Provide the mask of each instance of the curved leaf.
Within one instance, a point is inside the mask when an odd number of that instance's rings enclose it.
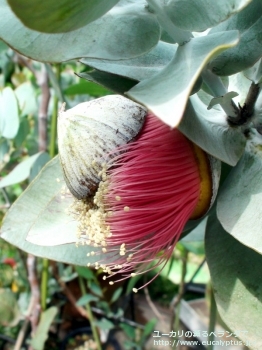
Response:
[[[169,44],[160,41],[154,49],[142,56],[130,59],[122,60],[103,60],[87,58],[80,60],[83,63],[98,70],[106,72],[115,74],[140,81],[144,80],[149,78],[160,71],[171,61],[174,56],[177,49],[177,45]]]
[[[230,76],[229,79],[228,91],[234,91],[238,93],[238,96],[234,97],[234,102],[243,106],[247,97],[251,84],[250,80],[247,79],[242,72],[238,73]]]
[[[199,224],[187,235],[183,237],[180,241],[180,243],[184,243],[199,242],[203,242],[204,240],[205,233],[207,221],[208,217],[206,216],[205,218],[201,220]]]
[[[99,301],[99,298],[98,297],[91,294],[86,294],[81,297],[80,298],[77,302],[76,305],[81,306],[87,306],[85,305],[93,301]]]
[[[38,108],[36,98],[36,92],[31,82],[29,81],[28,81],[21,84],[14,90],[16,97],[17,97],[20,111],[20,115],[24,116],[27,115],[36,115],[37,113]]]
[[[16,184],[25,180],[29,177],[31,172],[32,172],[34,164],[40,161],[41,166],[39,170],[37,164],[36,166],[39,171],[42,167],[44,161],[44,164],[50,159],[49,154],[40,152],[26,159],[20,163],[7,175],[0,180],[0,188],[1,188],[15,184]],[[36,175],[36,169],[34,169],[34,175]]]
[[[16,135],[18,131],[19,127],[18,102],[17,104],[17,102],[16,97],[13,90],[9,87],[7,87],[0,91],[0,135],[8,139],[13,139]]]
[[[21,314],[15,293],[14,293],[8,288],[0,288],[0,325],[3,326],[13,327],[16,326],[21,318]]]
[[[64,94],[67,95],[73,95],[84,94],[82,95],[88,94],[88,95],[100,97],[105,95],[110,94],[110,91],[98,85],[91,82],[85,81],[86,80],[81,80],[80,82],[69,86],[69,87],[64,90]]]
[[[1,39],[0,42],[0,53],[1,53],[7,50],[8,48],[8,47]]]
[[[238,41],[238,33],[235,31],[231,31],[212,35],[195,38],[183,46],[179,46],[173,59],[163,70],[149,79],[143,81],[138,84],[127,93],[130,97],[143,104],[162,120],[167,124],[173,127],[177,126],[181,120],[186,106],[189,95],[202,70],[208,61],[214,56],[230,47],[234,46]]]
[[[12,150],[10,142],[7,141],[9,140],[2,138],[0,138],[0,169],[1,171],[8,162],[9,162],[11,153],[12,153]]]
[[[225,181],[218,196],[217,211],[218,218],[226,231],[228,232],[243,244],[253,249],[262,255],[262,238],[261,234],[262,226],[262,209],[261,205],[262,199],[262,184],[261,180],[262,160],[262,153],[261,149],[262,141],[262,136],[256,136],[260,138],[258,145],[248,140],[247,148],[242,158],[235,168],[234,167]]]
[[[25,140],[30,131],[30,126],[29,122],[27,118],[22,118],[20,123],[18,132],[14,140],[14,144],[16,148],[20,148]]]
[[[171,0],[164,6],[164,10],[174,24],[178,27],[184,30],[191,31],[203,31],[214,26],[228,18],[239,11],[244,7],[252,1],[250,0],[222,0],[218,1],[208,0],[200,0],[196,1],[186,0]]]
[[[188,42],[194,37],[193,36],[191,32],[182,30],[175,25],[172,21],[170,17],[170,14],[166,11],[165,6],[166,1],[164,0],[146,0],[149,4],[150,11],[154,12],[161,26],[161,27],[167,35],[167,36],[171,42],[178,43],[179,45],[183,45]]]
[[[42,153],[40,153],[39,158],[38,156],[36,160],[33,164],[30,171],[29,181],[31,182],[40,172],[41,170],[44,166],[46,164],[50,161],[50,156],[48,153],[44,152]]]
[[[160,36],[160,27],[154,15],[146,10],[144,4],[144,0],[122,0],[114,7],[102,17],[91,23],[81,28],[68,33],[58,34],[46,34],[37,32],[27,28],[18,20],[9,7],[6,0],[0,0],[1,15],[0,30],[0,37],[9,45],[19,52],[24,55],[43,62],[60,62],[82,57],[89,57],[105,59],[121,59],[135,57],[143,54],[151,50],[158,43]]]
[[[54,306],[53,306],[42,312],[41,313],[40,321],[36,330],[32,337],[31,344],[32,348],[36,350],[43,350],[44,348],[45,343],[48,338],[49,331],[52,323],[54,319],[58,312],[58,308]]]
[[[114,93],[121,94],[123,95],[135,85],[137,84],[137,81],[114,74],[109,73],[105,72],[99,71],[94,70],[89,73],[79,73],[78,76],[82,78],[95,83],[101,85],[109,90],[113,91]]]
[[[239,72],[252,66],[262,55],[262,2],[259,0],[253,0],[246,8],[239,13],[233,16],[226,21],[217,26],[208,33],[211,34],[232,30],[238,30],[240,34],[240,39],[239,44],[235,47],[230,49],[210,62],[209,66],[216,75],[230,75]]]
[[[203,103],[197,95],[190,96],[190,98],[183,118],[178,128],[191,140],[208,153],[226,163],[230,165],[236,165],[244,151],[246,141],[245,137],[239,129],[229,127],[226,121],[226,114],[218,107],[211,110],[207,110],[207,106]]]
[[[205,248],[208,266],[210,271],[214,294],[218,310],[221,317],[231,330],[238,333],[238,337],[243,340],[250,349],[257,350],[261,349],[262,345],[261,333],[262,321],[261,315],[262,311],[262,276],[261,272],[262,258],[259,254],[241,244],[229,234],[225,232],[215,216],[208,218]]]
[[[84,26],[97,19],[103,15],[119,2],[119,0],[90,0],[86,1],[78,0],[70,1],[72,0],[61,0],[57,1],[49,0],[41,1],[43,0],[8,0],[8,3],[15,14],[24,24],[26,26],[34,30],[47,33],[60,33],[74,30]]]
[[[65,102],[65,98],[62,91],[59,80],[57,76],[54,72],[53,68],[51,64],[46,63],[42,65],[42,69],[44,70],[45,69],[48,75],[48,77],[56,95],[60,101],[61,103]]]
[[[250,80],[256,84],[261,82],[262,78],[262,59],[260,58],[255,64],[255,65],[249,68],[243,72],[246,77],[246,78]]]
[[[63,179],[62,171],[60,165],[59,159],[57,156],[47,164],[40,173],[11,207],[4,218],[1,230],[1,238],[25,251],[37,256],[67,263],[86,266],[88,262],[92,263],[99,260],[99,255],[91,256],[87,258],[86,254],[97,249],[87,246],[82,246],[76,247],[75,243],[69,244],[63,244],[67,242],[75,242],[76,224],[68,215],[65,211],[72,201],[72,196],[66,196],[61,199],[61,190],[64,185],[62,181],[58,182],[57,179]],[[36,243],[34,244],[28,241],[27,238]],[[61,244],[63,245],[51,246],[55,244]]]

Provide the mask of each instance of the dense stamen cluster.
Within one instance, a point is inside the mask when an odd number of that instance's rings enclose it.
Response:
[[[107,180],[101,180],[96,193],[95,196],[91,196],[84,200],[75,200],[74,205],[70,208],[70,212],[79,223],[78,228],[77,235],[80,243],[83,243],[89,245],[91,244],[95,247],[102,247],[104,253],[106,252],[107,240],[113,234],[111,234],[109,225],[107,223],[107,218],[113,213],[109,210],[106,210],[105,207],[104,197],[108,190],[108,184]]]
[[[110,259],[113,263],[104,264],[105,259],[95,264],[96,268],[102,267],[109,275],[120,272],[127,277],[134,275],[133,269],[137,269],[137,273],[141,273],[160,265],[163,267],[171,255],[174,247],[180,236],[185,224],[192,214],[198,202],[200,191],[200,179],[197,161],[191,143],[176,129],[171,129],[153,115],[148,115],[145,123],[136,140],[119,148],[118,156],[104,165],[99,174],[101,181],[94,197],[76,201],[73,207],[74,215],[79,222],[78,234],[80,242],[97,247],[101,247],[103,252],[111,252]]]

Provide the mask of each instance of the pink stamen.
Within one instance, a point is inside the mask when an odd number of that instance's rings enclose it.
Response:
[[[147,265],[156,260],[149,269],[166,263],[170,257],[186,223],[194,211],[198,202],[200,193],[200,178],[198,166],[191,143],[176,129],[171,129],[156,117],[149,113],[141,131],[136,140],[131,143],[121,147],[121,155],[114,158],[113,165],[108,171],[109,179],[109,187],[104,199],[106,206],[113,213],[107,220],[112,235],[107,241],[108,246],[114,247],[125,243],[126,254],[119,257],[119,249],[116,254],[117,258],[113,265],[120,264],[124,267],[118,272],[127,273],[138,267],[142,272]],[[128,254],[133,254],[132,258],[127,262]]]

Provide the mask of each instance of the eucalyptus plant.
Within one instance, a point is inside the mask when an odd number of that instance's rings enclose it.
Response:
[[[113,93],[120,94],[141,104],[172,128],[177,128],[190,140],[207,153],[222,162],[222,174],[216,202],[204,219],[190,220],[185,227],[185,233],[190,234],[191,229],[205,240],[205,249],[218,311],[227,325],[235,332],[242,330],[238,335],[243,341],[249,341],[253,349],[261,349],[262,277],[261,273],[262,233],[262,97],[261,92],[262,70],[262,2],[258,0],[197,0],[112,0],[80,1],[0,0],[1,19],[0,26],[0,39],[21,54],[38,61],[57,63],[76,59],[93,70],[78,74],[81,78],[102,85]],[[58,157],[49,162],[8,211],[2,226],[0,237],[26,251],[42,257],[84,266],[97,260],[97,256],[87,255],[97,249],[84,245],[77,248],[72,233],[76,232],[76,224],[67,214],[73,198],[65,195],[61,200],[61,190],[65,185]],[[11,95],[7,87],[2,93]],[[5,128],[1,128],[4,136],[8,133]],[[67,101],[60,95],[61,103]]]

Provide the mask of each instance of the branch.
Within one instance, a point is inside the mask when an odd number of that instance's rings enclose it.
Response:
[[[146,299],[148,304],[157,318],[158,318],[163,325],[165,324],[164,319],[163,317],[154,304],[151,299],[148,288],[146,285],[144,288],[143,288]]]
[[[27,67],[36,77],[36,72],[32,64],[32,60],[16,52],[13,58],[13,60],[16,64],[17,63],[22,66]]]
[[[47,120],[48,108],[50,97],[50,91],[48,83],[48,75],[44,64],[41,64],[41,71],[36,70],[33,66],[32,61],[28,58],[18,53],[16,53],[13,60],[22,66],[26,67],[32,72],[36,79],[37,84],[40,88],[42,93],[41,100],[38,112],[38,123],[39,145],[39,151],[46,151],[47,147]]]
[[[31,292],[30,306],[29,309],[30,313],[28,316],[30,319],[31,323],[32,333],[34,334],[37,328],[40,312],[40,294],[38,281],[36,273],[36,257],[30,254],[28,254],[27,258],[27,262],[28,278],[30,286]],[[29,350],[33,350],[31,346],[30,345]]]
[[[254,111],[254,107],[258,97],[260,91],[260,87],[259,84],[256,84],[252,82],[244,104],[243,107],[239,106],[240,112],[238,116],[239,117],[232,117],[228,116],[228,121],[231,126],[240,126],[249,122],[252,117],[253,117]]]
[[[47,120],[48,108],[50,97],[50,91],[48,83],[48,75],[44,65],[43,63],[41,72],[37,72],[36,76],[38,85],[41,88],[42,94],[41,100],[38,113],[38,123],[39,143],[39,151],[46,151],[47,147]]]
[[[20,350],[25,338],[30,322],[30,316],[33,310],[34,306],[34,302],[33,298],[31,298],[26,314],[25,320],[20,330],[16,341],[13,350]]]
[[[85,309],[85,308],[82,307],[77,305],[76,303],[77,301],[74,296],[70,290],[66,285],[66,284],[59,276],[56,270],[56,266],[54,267],[53,268],[53,273],[55,278],[59,284],[62,289],[62,290],[68,299],[69,301],[73,306],[79,313],[82,316],[88,319],[88,315]]]
[[[178,319],[177,311],[175,315],[175,310],[179,305],[182,298],[184,294],[185,288],[185,281],[187,270],[188,252],[186,249],[183,253],[183,255],[181,258],[182,262],[182,266],[181,279],[179,287],[178,294],[175,296],[170,305],[170,308],[172,312],[171,324],[171,328],[172,330],[175,318],[176,316],[176,321],[177,325],[178,323],[177,317]]]

